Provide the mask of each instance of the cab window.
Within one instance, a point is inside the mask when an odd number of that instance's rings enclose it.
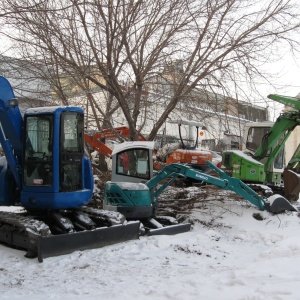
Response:
[[[149,151],[144,149],[130,149],[117,154],[117,162],[116,169],[117,167],[116,173],[120,175],[124,175],[145,179],[150,179],[150,172],[149,155]]]

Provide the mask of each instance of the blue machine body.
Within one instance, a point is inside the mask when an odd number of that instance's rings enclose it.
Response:
[[[31,108],[25,111],[23,119],[20,111],[11,85],[5,78],[0,76],[0,140],[5,156],[0,158],[0,205],[20,205],[32,209],[64,209],[77,207],[87,204],[92,197],[94,183],[91,164],[89,160],[84,154],[84,142],[83,109],[74,106]]]

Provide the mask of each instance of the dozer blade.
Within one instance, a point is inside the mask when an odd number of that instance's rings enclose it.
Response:
[[[285,169],[283,173],[284,187],[284,189],[285,197],[291,201],[297,201],[299,197],[300,189],[300,175],[293,171],[288,169]]]
[[[38,244],[38,258],[39,262],[42,262],[44,258],[67,254],[80,250],[85,250],[89,249],[100,248],[106,246],[139,238],[139,234],[140,222],[132,222],[125,225],[118,225],[110,227],[100,228],[94,230],[58,235],[49,236],[45,237],[39,237]]]
[[[149,230],[147,234],[148,236],[161,235],[173,235],[190,231],[191,227],[191,225],[192,224],[188,223],[172,225],[168,226]]]
[[[280,213],[287,211],[298,211],[287,199],[282,196],[278,194],[275,194],[268,198],[269,202],[265,204],[268,211],[275,214]]]

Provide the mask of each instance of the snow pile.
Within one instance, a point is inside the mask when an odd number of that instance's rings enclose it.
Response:
[[[0,283],[1,299],[52,299],[113,299],[117,300],[142,299],[169,300],[210,299],[299,299],[299,268],[300,258],[299,219],[296,212],[277,215],[272,215],[267,212],[261,212],[244,201],[227,199],[220,201],[208,201],[190,211],[194,223],[192,231],[174,236],[161,236],[141,237],[140,239],[99,249],[75,252],[69,255],[48,258],[42,263],[38,263],[37,259],[25,259],[23,251],[16,250],[0,245]]]

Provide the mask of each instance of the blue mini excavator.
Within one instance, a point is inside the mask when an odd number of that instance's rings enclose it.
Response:
[[[0,159],[0,206],[22,206],[21,213],[0,211],[0,242],[5,243],[11,246],[27,250],[26,257],[37,257],[41,261],[47,257],[69,253],[73,251],[100,247],[132,239],[138,238],[140,225],[139,221],[127,223],[125,218],[120,214],[84,206],[91,201],[93,190],[93,176],[90,161],[84,154],[84,114],[81,108],[71,106],[55,107],[30,108],[25,111],[23,119],[12,88],[6,77],[0,77],[0,141],[4,154]]]

